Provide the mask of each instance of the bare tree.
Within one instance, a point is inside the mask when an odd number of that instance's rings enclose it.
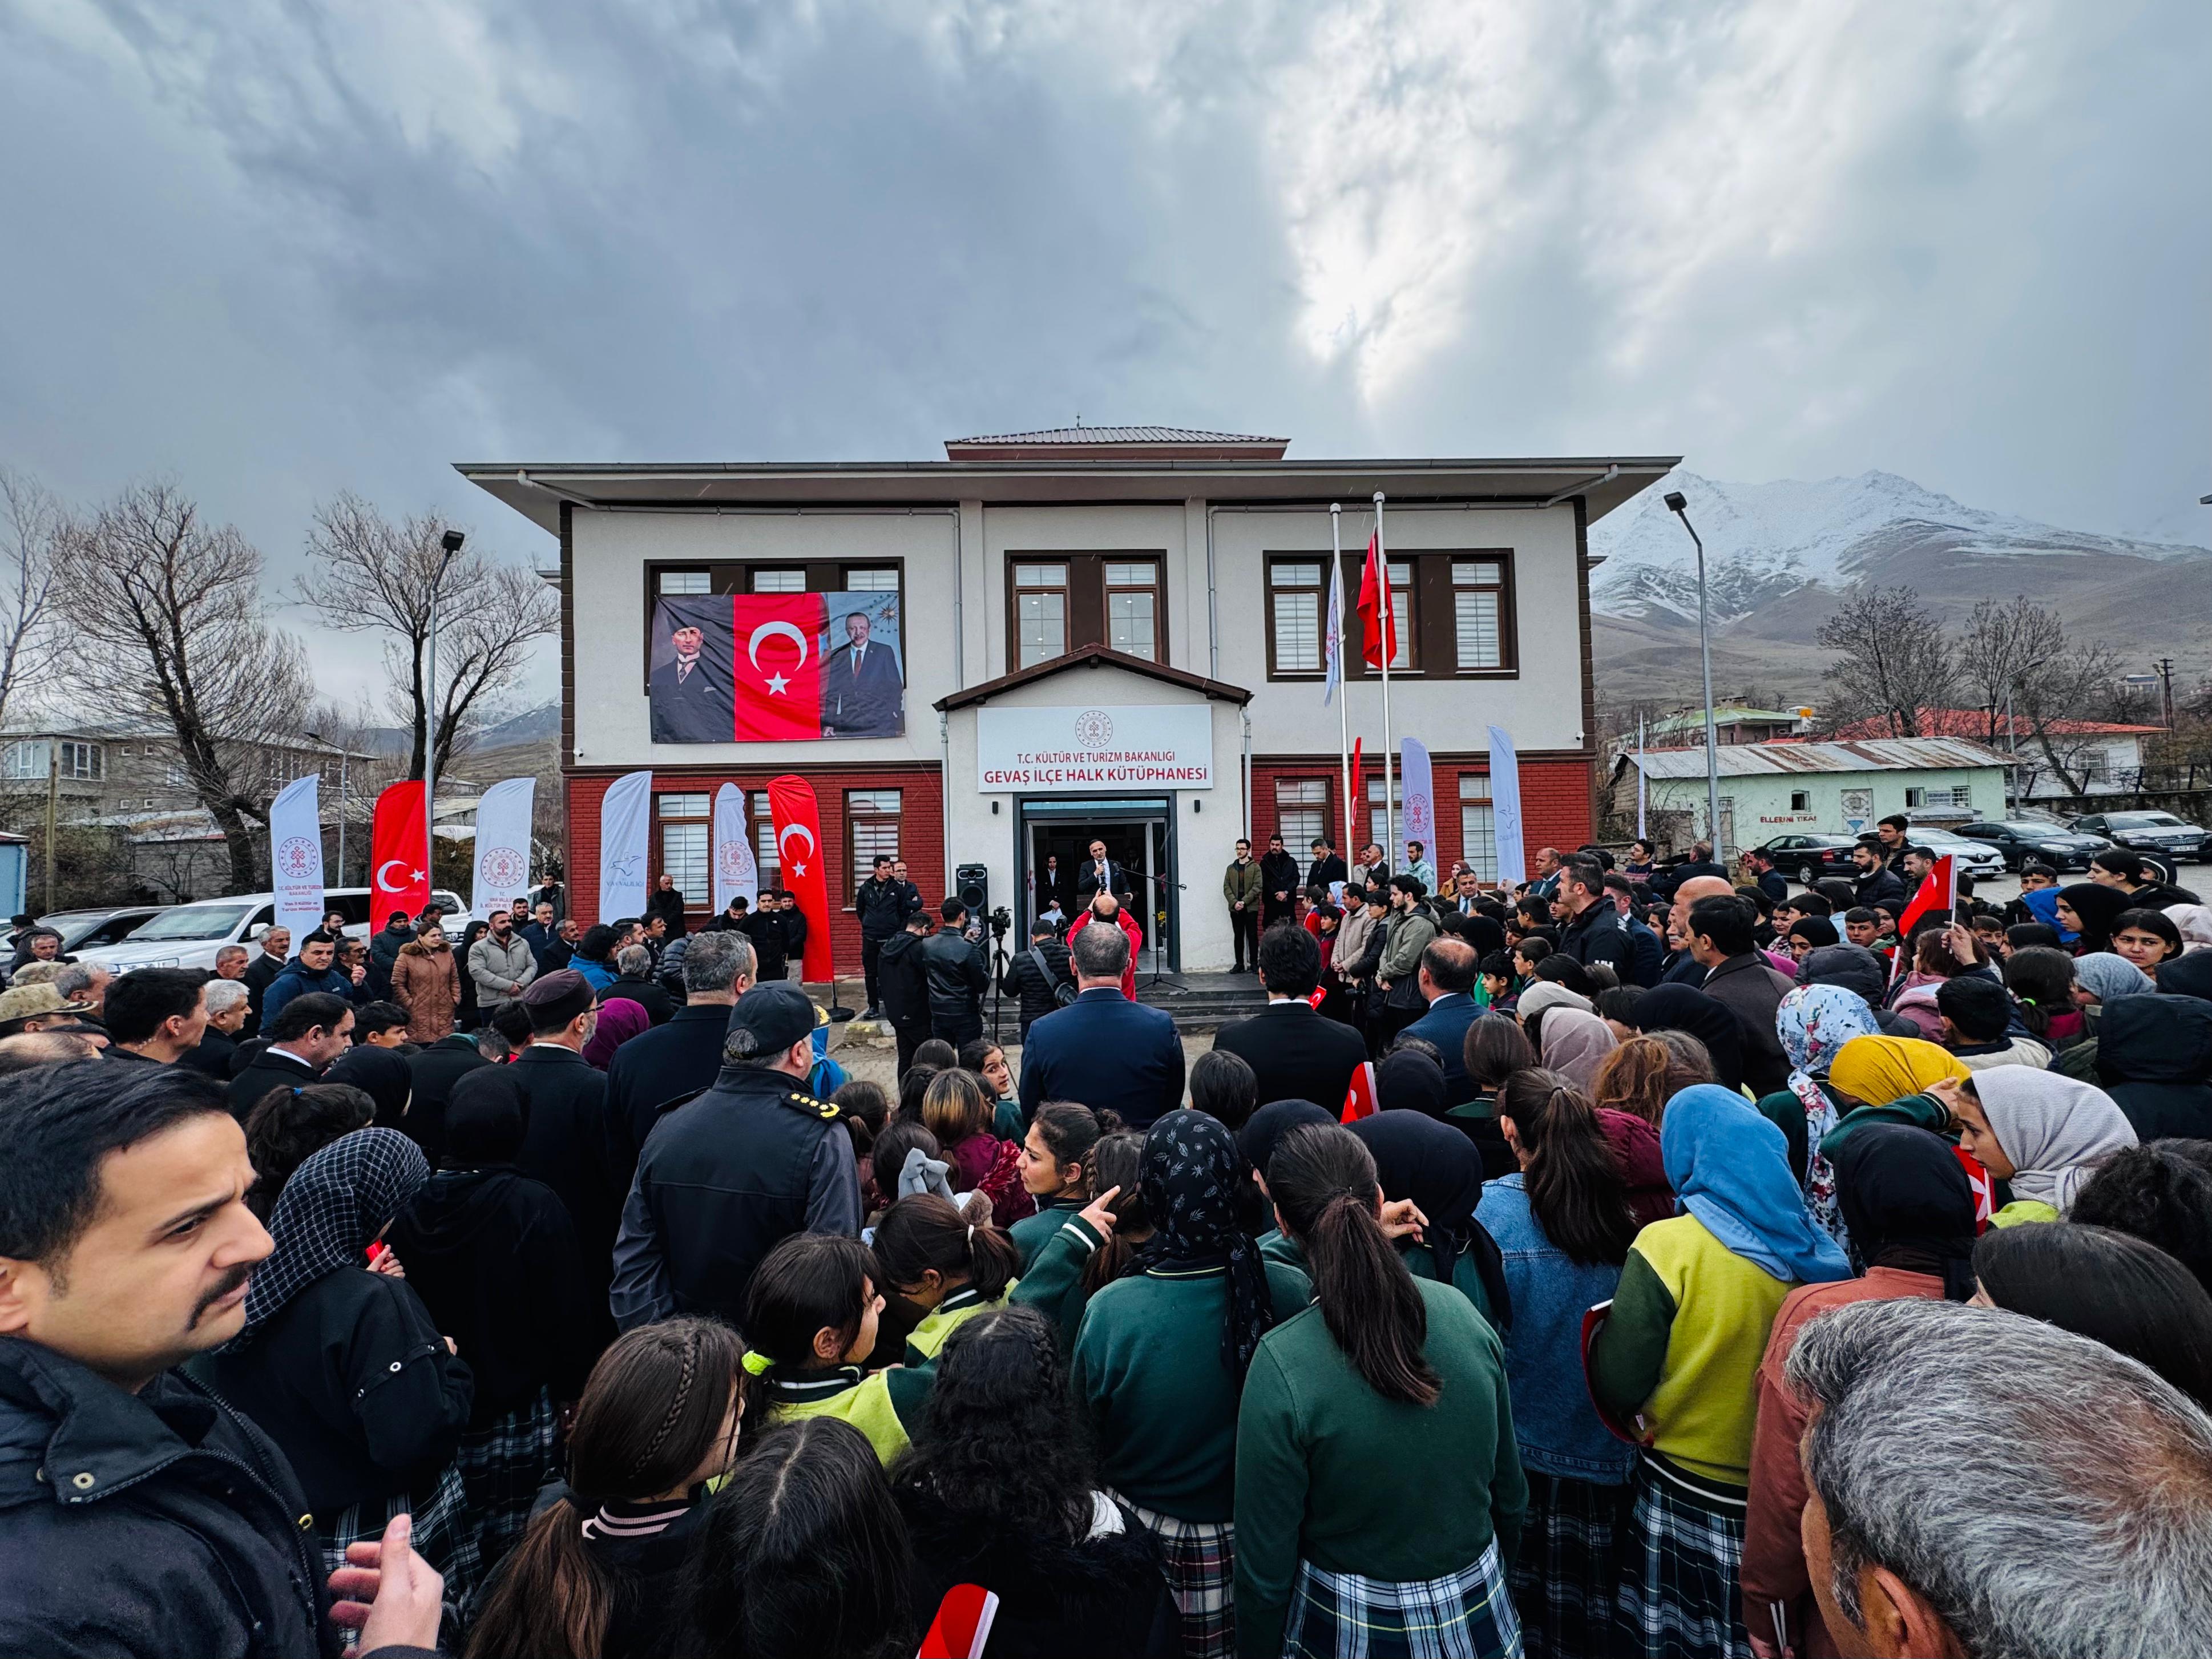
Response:
[[[1818,630],[1819,644],[1842,655],[1827,672],[1826,714],[1838,725],[1868,717],[1883,721],[1895,738],[1920,736],[1922,710],[1949,706],[1960,679],[1954,648],[1934,617],[1921,605],[1910,587],[1862,587],[1850,591],[1838,611]]]
[[[248,818],[265,826],[270,794],[264,746],[272,739],[295,744],[310,688],[298,643],[267,623],[260,587],[262,556],[232,526],[212,526],[173,483],[153,481],[129,487],[82,535],[68,538],[58,564],[58,594],[67,605],[74,639],[69,664],[74,688],[115,717],[157,719],[173,731],[190,787],[224,835],[232,891],[259,888],[259,860]]]
[[[1984,710],[1990,741],[2004,732],[2016,750],[2021,737],[2031,739],[2066,793],[2080,793],[2087,781],[2090,757],[2102,744],[2100,736],[2078,730],[2083,721],[2114,715],[2120,678],[2118,658],[2103,642],[2070,641],[2057,613],[2022,596],[2009,602],[1982,601],[1973,610],[1960,645],[1960,673]]]
[[[3,725],[25,683],[36,681],[53,661],[55,635],[52,627],[55,553],[64,539],[76,531],[69,515],[40,484],[12,469],[0,468],[0,726]]]
[[[426,754],[433,754],[441,775],[466,747],[481,704],[516,683],[527,666],[534,641],[555,633],[559,622],[558,598],[530,571],[493,561],[465,547],[439,575],[448,521],[431,514],[394,525],[368,503],[347,493],[319,507],[307,545],[317,568],[298,584],[301,595],[335,629],[389,634],[385,657],[394,712],[412,733],[406,777],[422,777]],[[434,708],[426,681],[431,589],[439,581],[438,678]]]
[[[2038,665],[2065,649],[2064,632],[2056,614],[2022,596],[2008,603],[1986,599],[1976,604],[1960,642],[1960,673],[1984,719],[1984,739],[1994,744],[2014,735],[2007,720],[2019,713],[2021,687],[2038,672]]]

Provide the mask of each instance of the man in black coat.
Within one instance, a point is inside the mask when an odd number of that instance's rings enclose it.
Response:
[[[615,955],[618,976],[600,991],[601,1001],[622,999],[631,1000],[644,1007],[653,1026],[665,1025],[676,1014],[676,1004],[655,976],[653,953],[647,945],[635,945],[624,947]]]
[[[1113,1110],[1132,1128],[1143,1129],[1182,1103],[1186,1061],[1180,1037],[1168,1014],[1124,998],[1120,985],[1130,960],[1130,940],[1119,927],[1086,926],[1076,931],[1071,953],[1079,994],[1075,1002],[1035,1022],[1024,1042],[1020,1085],[1023,1116],[1033,1121],[1039,1104],[1054,1099],[1077,1101],[1097,1111]]]
[[[1605,890],[1603,872],[1595,863],[1575,857],[1564,862],[1554,903],[1554,914],[1565,913],[1559,932],[1559,951],[1586,966],[1601,962],[1620,969],[1623,982],[1627,982],[1631,946],[1617,909]]]
[[[575,1224],[591,1305],[597,1312],[592,1340],[595,1352],[612,1338],[607,1301],[613,1249],[623,1202],[607,1115],[605,1076],[582,1059],[581,1051],[593,1030],[598,999],[584,975],[571,968],[540,977],[526,988],[520,1000],[531,1018],[532,1040],[509,1068],[529,1101],[528,1127],[517,1169],[559,1194]]]
[[[339,1650],[306,1501],[284,1456],[252,1423],[173,1369],[240,1334],[250,1271],[271,1253],[270,1237],[242,1202],[252,1177],[244,1138],[217,1085],[186,1067],[82,1062],[48,1066],[9,1082],[7,1195],[0,1208],[0,1652],[10,1654],[293,1655],[334,1659]]]
[[[607,1110],[617,1183],[626,1192],[647,1139],[665,1109],[712,1085],[720,1073],[732,1006],[751,985],[754,958],[750,942],[739,933],[722,932],[696,934],[688,942],[682,970],[686,1002],[666,1024],[635,1036],[617,1048],[607,1069]]]
[[[661,937],[666,942],[685,937],[685,895],[676,887],[673,876],[665,872],[658,878],[655,889],[647,898],[646,913],[648,917],[659,916],[665,922],[665,930]]]
[[[756,960],[756,983],[781,981],[787,977],[787,935],[775,889],[763,888],[757,904],[744,920],[741,927],[754,947]]]
[[[1746,862],[1761,891],[1778,904],[1790,897],[1788,878],[1777,868],[1771,857],[1764,849],[1753,848],[1744,854]]]
[[[1060,1005],[1057,995],[1061,987],[1073,987],[1073,981],[1068,950],[1059,939],[1059,927],[1054,922],[1040,918],[1032,926],[1029,948],[1011,957],[1000,981],[1004,994],[1017,998],[1022,1041],[1025,1042],[1034,1021],[1055,1011]]]
[[[1893,915],[1900,913],[1909,896],[1903,879],[1886,863],[1880,843],[1863,837],[1852,849],[1852,858],[1859,874],[1854,886],[1857,905],[1868,908],[1879,904],[1889,905]]]
[[[228,1094],[234,1115],[241,1125],[258,1102],[272,1091],[300,1087],[315,1082],[330,1064],[351,1046],[356,1012],[345,998],[319,992],[299,994],[285,1004],[266,1030],[267,1042],[228,1083]]]
[[[914,1052],[930,1035],[928,979],[924,949],[932,925],[925,909],[909,915],[902,931],[885,942],[878,962],[883,1015],[892,1028],[896,1043],[896,1071],[902,1076],[911,1065]]]
[[[727,743],[732,741],[735,727],[733,685],[703,660],[704,631],[687,622],[672,628],[670,637],[676,656],[651,672],[648,688],[652,739],[658,743]]]
[[[1337,852],[1331,839],[1324,836],[1314,839],[1310,845],[1311,860],[1308,869],[1305,884],[1309,888],[1317,885],[1326,887],[1330,884],[1347,881],[1349,878],[1348,866]]]
[[[780,890],[778,901],[780,908],[777,919],[781,925],[787,975],[793,968],[799,970],[795,976],[803,981],[805,949],[809,933],[809,921],[790,890]]]
[[[1777,1032],[1776,1014],[1780,999],[1794,988],[1792,980],[1766,965],[1754,945],[1755,910],[1747,899],[1717,896],[1696,901],[1690,908],[1687,923],[1692,956],[1706,969],[1701,989],[1732,1010],[1742,1030],[1741,1055],[1744,1080],[1759,1097],[1786,1088],[1790,1067]]]
[[[866,998],[865,1019],[879,1017],[878,957],[884,943],[898,933],[904,924],[907,910],[904,889],[893,877],[894,861],[885,854],[874,859],[872,876],[856,886],[854,908],[860,928]]]
[[[981,998],[989,988],[989,975],[981,940],[970,940],[964,933],[968,908],[957,898],[947,898],[941,908],[944,928],[922,944],[921,954],[927,981],[931,1036],[951,1042],[955,1048],[982,1035]]]
[[[1367,1060],[1365,1042],[1351,1026],[1322,1016],[1307,1000],[1319,983],[1321,963],[1318,942],[1295,921],[1269,928],[1261,936],[1257,968],[1269,1000],[1264,1012],[1219,1028],[1213,1048],[1239,1055],[1251,1066],[1256,1083],[1255,1109],[1284,1099],[1309,1099],[1334,1113],[1342,1107],[1353,1074]]]
[[[434,1169],[444,1150],[443,1118],[453,1088],[462,1076],[490,1065],[479,1051],[473,1036],[455,1032],[419,1048],[407,1057],[412,1086],[405,1115],[398,1126],[420,1146]]]
[[[248,988],[250,1014],[243,1036],[247,1038],[267,1035],[261,1030],[263,1005],[267,990],[285,967],[289,957],[291,938],[289,928],[272,927],[264,932],[258,942],[259,950],[242,976]]]
[[[1301,889],[1300,872],[1296,859],[1286,851],[1283,837],[1279,833],[1270,837],[1268,851],[1261,860],[1262,878],[1261,927],[1263,933],[1278,921],[1296,915],[1296,899]]]
[[[1087,908],[1098,890],[1107,890],[1123,903],[1127,903],[1134,894],[1127,867],[1110,860],[1104,842],[1095,839],[1089,843],[1086,860],[1077,868],[1075,890],[1078,903]]]
[[[871,639],[871,620],[864,611],[854,611],[843,617],[848,641],[823,665],[820,679],[821,715],[824,737],[850,738],[896,736],[902,727],[903,678],[894,653],[888,645]]]

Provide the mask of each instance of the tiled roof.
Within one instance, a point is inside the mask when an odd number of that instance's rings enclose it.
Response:
[[[1990,715],[1980,710],[1922,708],[1916,717],[1924,736],[1965,737],[1978,741],[1986,741],[1993,726]],[[2154,726],[2062,720],[2049,722],[2049,729],[2054,736],[2134,735],[2159,732],[2165,728]],[[1840,738],[1885,738],[1890,735],[1887,720],[1873,718],[1838,728],[1835,735]],[[2031,737],[2036,731],[2032,722],[2023,717],[2014,720],[2014,737]],[[2001,735],[2005,730],[2005,722],[2001,719],[1993,724]]]
[[[1069,445],[1126,444],[1135,445],[1288,445],[1288,439],[1158,426],[1078,426],[946,440],[947,447],[1065,444]]]
[[[1849,742],[1798,742],[1717,746],[1717,773],[1724,776],[2004,767],[2006,757],[1956,737]],[[1705,750],[1699,747],[1623,753],[1620,764],[1638,766],[1648,778],[1704,778]]]

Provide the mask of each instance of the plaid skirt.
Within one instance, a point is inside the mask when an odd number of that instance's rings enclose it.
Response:
[[[1523,1652],[1518,1620],[1507,1587],[1505,1571],[1494,1541],[1476,1561],[1457,1573],[1429,1581],[1392,1583],[1352,1574],[1327,1573],[1301,1560],[1292,1594],[1285,1639],[1284,1659],[1518,1659]]]
[[[1740,1576],[1745,1531],[1746,1500],[1686,1478],[1647,1456],[1639,1467],[1628,1534],[1622,1550],[1622,1573],[1616,1607],[1615,1641],[1624,1659],[1749,1659],[1750,1647],[1741,1610]]]
[[[396,1494],[377,1506],[354,1505],[341,1512],[327,1532],[319,1528],[318,1540],[323,1553],[325,1576],[345,1564],[345,1549],[353,1542],[380,1539],[391,1519],[404,1513],[412,1516],[411,1547],[444,1577],[441,1647],[450,1644],[460,1624],[461,1614],[481,1581],[476,1529],[457,1468],[449,1463],[427,1495]]]
[[[1528,1471],[1529,1500],[1511,1573],[1512,1590],[1528,1659],[1598,1659],[1607,1651],[1620,1583],[1620,1550],[1635,1487],[1628,1482],[1607,1485],[1532,1472]]]
[[[534,1399],[483,1430],[463,1434],[454,1461],[476,1527],[481,1571],[488,1577],[525,1534],[532,1506],[542,1487],[559,1475],[557,1414],[549,1390],[542,1387]]]
[[[1233,1659],[1237,1641],[1233,1597],[1234,1525],[1192,1522],[1158,1514],[1115,1494],[1158,1541],[1162,1567],[1178,1613],[1179,1651],[1183,1659]]]

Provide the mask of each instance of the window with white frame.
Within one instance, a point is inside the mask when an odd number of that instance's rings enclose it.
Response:
[[[1282,836],[1287,848],[1303,858],[1314,839],[1327,834],[1328,787],[1326,779],[1280,779],[1276,781],[1277,831]]]
[[[671,876],[690,908],[702,908],[711,904],[710,796],[707,793],[672,793],[654,795],[653,804],[660,830],[660,873]]]
[[[1274,560],[1267,567],[1271,672],[1279,674],[1320,672],[1325,669],[1322,613],[1327,597],[1322,562],[1298,560]]]
[[[1462,772],[1458,780],[1458,792],[1461,805],[1462,859],[1484,882],[1494,882],[1498,876],[1495,843],[1494,813],[1489,775]]]
[[[706,595],[711,592],[710,573],[703,569],[690,570],[664,570],[659,573],[659,592],[667,596]]]
[[[759,886],[763,891],[781,883],[781,853],[776,845],[770,796],[763,790],[747,793],[748,816],[752,827]]]
[[[4,763],[0,769],[7,778],[13,780],[43,778],[48,771],[46,746],[44,742],[26,740],[11,743],[5,750]]]
[[[848,567],[842,575],[846,592],[896,592],[899,589],[899,572],[896,567]]]
[[[845,902],[854,903],[859,883],[872,877],[875,859],[884,856],[896,861],[900,856],[900,820],[902,792],[897,789],[846,790],[845,807],[849,878]]]
[[[807,591],[806,573],[803,568],[756,568],[750,573],[753,592],[757,594],[802,593]]]
[[[1450,568],[1455,622],[1455,663],[1460,670],[1498,668],[1504,664],[1504,653],[1501,619],[1504,579],[1503,563],[1494,560],[1453,560]]]
[[[1068,568],[1065,563],[1017,563],[1014,572],[1018,667],[1024,668],[1065,655],[1067,648]]]
[[[1160,567],[1153,562],[1117,562],[1109,561],[1103,567],[1109,648],[1150,661],[1158,659],[1158,629]]]

